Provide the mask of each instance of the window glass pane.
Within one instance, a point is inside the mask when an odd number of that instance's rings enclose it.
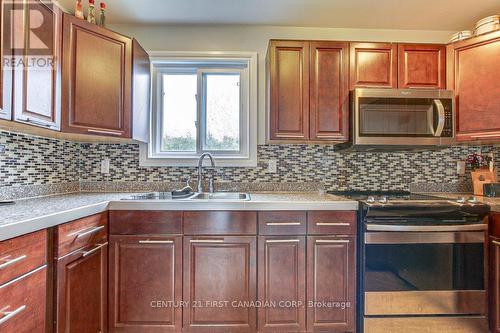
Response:
[[[240,151],[240,73],[234,73],[226,74],[218,73],[214,74],[208,73],[204,74],[206,87],[206,94],[205,98],[206,106],[206,134],[204,150],[223,151]]]
[[[196,100],[197,88],[197,74],[184,74],[170,73],[163,75],[163,111],[162,138],[161,151],[191,152],[196,151],[196,140],[197,132],[196,128],[197,112],[197,104]]]

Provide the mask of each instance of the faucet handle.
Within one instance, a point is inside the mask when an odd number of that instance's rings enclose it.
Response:
[[[189,175],[185,177],[184,176],[183,180],[186,184],[186,186],[189,186],[189,184],[191,180],[191,176]]]
[[[212,193],[214,192],[214,176],[212,175],[211,174],[208,178],[209,192]]]

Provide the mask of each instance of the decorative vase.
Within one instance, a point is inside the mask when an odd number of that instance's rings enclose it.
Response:
[[[96,24],[95,9],[95,0],[89,0],[88,9],[87,21],[90,23]]]
[[[83,9],[82,0],[78,0],[76,1],[75,10],[75,17],[79,18],[80,19],[84,19]]]
[[[473,184],[474,195],[482,196],[484,195],[483,186],[484,184],[497,182],[497,174],[496,169],[491,170],[488,168],[482,168],[471,171],[471,176]]]

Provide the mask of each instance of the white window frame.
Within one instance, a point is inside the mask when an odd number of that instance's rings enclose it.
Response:
[[[258,110],[257,83],[257,53],[243,52],[176,52],[150,51],[152,79],[152,107],[150,121],[150,140],[148,144],[140,144],[140,166],[196,166],[200,153],[192,152],[164,152],[160,150],[161,145],[162,115],[162,86],[161,82],[162,74],[170,72],[188,73],[198,73],[198,92],[205,88],[204,73],[238,72],[235,68],[240,68],[241,86],[240,102],[242,106],[240,118],[240,151],[213,151],[217,166],[253,167],[257,166],[257,114]],[[197,150],[201,150],[206,137],[205,126],[197,126]],[[194,69],[189,67],[189,63],[212,63],[215,68]],[[205,104],[200,95],[197,105],[198,119],[203,115],[202,108]],[[179,68],[179,65],[183,66],[187,69]],[[216,65],[221,62],[221,66]]]

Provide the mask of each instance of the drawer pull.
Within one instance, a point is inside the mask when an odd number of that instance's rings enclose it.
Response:
[[[266,240],[266,243],[297,243],[301,241],[298,239],[272,239],[270,240]]]
[[[21,255],[23,256],[20,256],[11,260],[9,260],[2,264],[0,264],[0,269],[4,269],[10,266],[27,258],[27,256],[25,255]]]
[[[500,246],[500,242],[498,241],[491,240],[493,241],[491,242],[495,245]]]
[[[107,242],[103,244],[100,244],[94,248],[88,251],[85,252],[84,251],[82,256],[85,257],[86,257],[97,251],[108,244]]]
[[[139,240],[139,244],[171,244],[174,242],[171,240]]]
[[[301,225],[301,223],[299,222],[285,222],[281,223],[277,222],[269,222],[265,224],[268,226],[288,226]]]
[[[106,227],[102,225],[94,228],[87,231],[81,232],[80,234],[80,231],[76,232],[76,233],[70,234],[70,236],[74,236],[76,234],[76,239],[78,239],[87,236],[91,234],[96,233],[105,228]]]
[[[350,226],[350,223],[334,222],[317,222],[316,225],[319,226]]]
[[[316,240],[316,243],[350,243],[350,241],[349,240],[339,239],[325,239],[323,240]]]
[[[0,318],[0,325],[1,325],[17,315],[26,309],[27,307],[28,306],[24,305],[11,312],[4,312],[2,313],[6,315],[4,317]]]
[[[86,130],[89,132],[99,134],[103,134],[116,136],[120,136],[123,134],[120,132],[108,131],[104,130],[88,129]]]
[[[191,242],[189,243],[224,243],[224,240],[222,239],[193,239],[189,241]]]

